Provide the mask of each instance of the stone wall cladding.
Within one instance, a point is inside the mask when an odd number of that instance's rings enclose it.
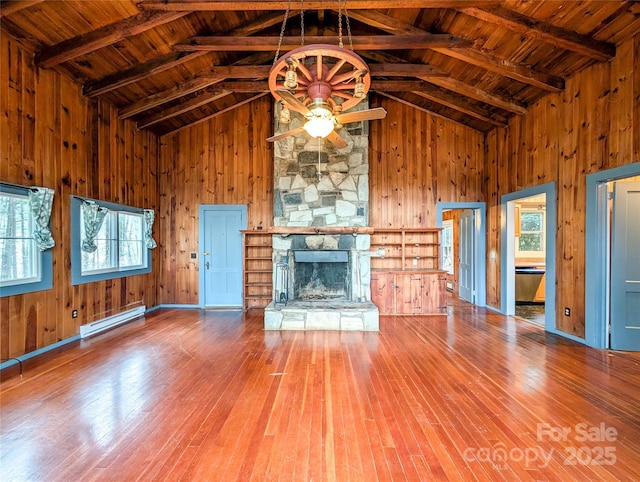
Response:
[[[349,123],[338,131],[348,145],[342,149],[338,149],[326,139],[313,139],[306,133],[287,137],[276,142],[274,150],[275,163],[274,172],[274,226],[296,227],[321,226],[368,226],[369,187],[368,170],[368,124],[364,122]],[[304,120],[300,115],[292,115],[291,124],[281,126],[278,121],[281,104],[276,101],[275,116],[275,133],[281,133],[301,126]],[[368,102],[364,101],[349,112],[368,109]]]

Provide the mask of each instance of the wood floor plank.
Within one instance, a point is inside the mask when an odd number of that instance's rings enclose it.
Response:
[[[235,312],[164,309],[105,333],[26,361],[22,379],[12,366],[0,374],[0,464],[3,480],[74,480],[339,481],[510,480],[589,481],[636,480],[640,470],[640,354],[595,350],[544,332],[540,327],[451,299],[447,315],[435,317],[381,317],[380,333],[298,332],[270,332],[263,329],[261,311]],[[540,459],[541,450],[550,458]]]

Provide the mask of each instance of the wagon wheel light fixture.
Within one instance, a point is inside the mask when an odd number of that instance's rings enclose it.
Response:
[[[386,112],[382,107],[350,113],[345,112],[358,104],[365,99],[371,84],[371,77],[366,62],[351,49],[344,48],[342,40],[342,9],[340,0],[338,4],[339,22],[339,45],[323,44],[303,45],[278,58],[289,10],[290,3],[284,18],[275,59],[268,78],[269,89],[276,100],[282,103],[279,121],[284,124],[289,122],[292,111],[302,114],[307,120],[303,127],[270,137],[267,141],[274,141],[306,131],[314,138],[328,138],[336,147],[346,147],[346,142],[334,131],[346,123],[385,118]],[[304,12],[301,10],[301,43],[304,38]],[[350,25],[345,13],[350,43],[351,39]]]

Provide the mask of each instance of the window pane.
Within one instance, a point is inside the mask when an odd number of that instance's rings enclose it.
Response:
[[[114,224],[115,214],[110,211],[104,218],[103,223],[94,240],[97,248],[93,253],[81,252],[81,259],[82,271],[86,272],[111,269],[117,267],[115,251],[115,228]],[[81,216],[81,243],[85,238],[84,223]]]
[[[449,225],[444,227],[441,234],[442,240],[442,269],[447,271],[448,273],[453,274],[453,231],[453,227]]]
[[[541,213],[529,212],[521,212],[521,231],[542,231],[542,217]]]
[[[120,213],[118,218],[119,228],[119,267],[124,268],[139,266],[143,265],[143,237],[144,219],[142,215],[125,213]]]
[[[0,281],[6,285],[39,279],[39,254],[33,238],[32,221],[28,198],[23,196],[8,194],[1,194],[0,199]]]
[[[519,239],[519,251],[542,251],[542,235],[535,233],[522,233]]]

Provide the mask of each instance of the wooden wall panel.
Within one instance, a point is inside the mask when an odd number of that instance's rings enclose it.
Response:
[[[136,131],[134,123],[119,120],[115,109],[107,104],[82,97],[80,86],[52,71],[35,69],[31,55],[20,48],[7,35],[1,37],[0,54],[3,60],[0,78],[0,107],[3,113],[0,117],[0,180],[18,184],[50,187],[56,191],[52,211],[52,230],[56,244],[53,250],[53,289],[45,291],[0,299],[0,349],[2,358],[13,357],[50,345],[78,334],[80,325],[123,310],[128,306],[143,303],[150,307],[156,304],[156,274],[152,274],[71,287],[69,214],[71,195],[87,196],[107,201],[157,209],[157,179],[158,140],[153,134]],[[157,267],[159,259],[154,251],[152,263]],[[72,309],[78,309],[78,318],[71,319]]]
[[[496,259],[487,259],[488,305],[500,307],[500,199],[502,195],[554,181],[557,189],[556,284],[557,329],[580,337],[584,337],[586,174],[640,161],[640,35],[617,47],[617,56],[611,62],[594,65],[567,81],[565,91],[547,95],[530,108],[526,116],[512,118],[507,128],[496,128],[487,135],[487,178],[485,198],[488,204],[488,228],[487,253],[496,252]],[[571,307],[572,317],[563,316],[564,307]]]
[[[161,141],[160,170],[160,214],[161,266],[158,303],[167,304],[198,304],[198,261],[190,259],[190,252],[198,252],[198,204],[248,204],[248,229],[271,226],[273,221],[273,146],[264,141],[271,133],[273,100],[264,98],[223,115],[163,137]],[[441,201],[482,201],[484,147],[483,134],[460,125],[385,99],[373,99],[372,107],[383,105],[389,113],[385,120],[370,123],[370,224],[376,226],[430,227],[436,224],[436,202]]]
[[[436,225],[436,203],[441,202],[475,202],[483,200],[484,162],[484,134],[458,124],[387,99],[375,99],[372,103],[372,107],[382,106],[389,112],[384,120],[370,123],[370,175],[370,225],[380,227],[431,227]]]
[[[159,304],[199,304],[198,259],[190,259],[190,252],[198,253],[198,210],[200,204],[242,204],[248,206],[248,228],[253,229],[259,226],[267,228],[273,225],[273,146],[265,140],[272,132],[272,99],[264,98],[237,108],[227,113],[163,137],[161,141],[159,179],[160,214],[158,228],[158,234],[161,256],[159,276]]]

